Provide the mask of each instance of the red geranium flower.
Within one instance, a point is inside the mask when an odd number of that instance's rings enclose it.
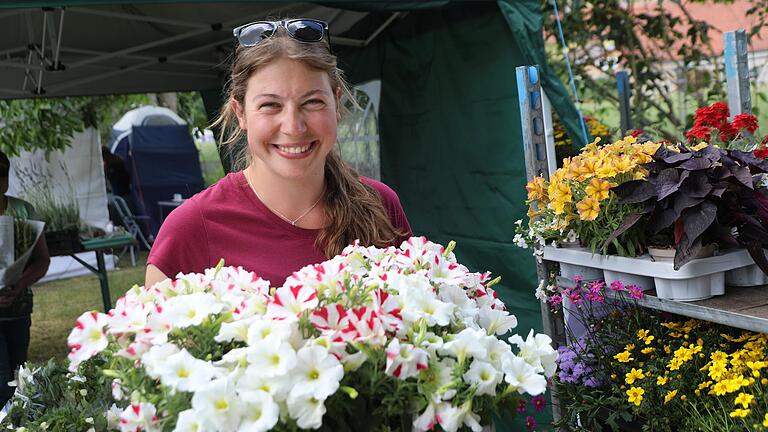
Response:
[[[712,129],[708,126],[696,124],[692,129],[688,131],[687,136],[689,142],[690,142],[697,138],[700,139],[709,140]]]
[[[710,106],[698,109],[695,114],[694,119],[694,126],[708,126],[716,128],[720,128],[727,120],[729,116],[728,105],[722,102],[717,102]]]
[[[753,153],[757,158],[764,159],[768,156],[768,147],[764,146],[754,150]]]
[[[758,126],[758,121],[755,116],[750,114],[743,113],[735,116],[733,121],[731,124],[736,130],[740,131],[743,129],[747,130],[749,133],[753,134],[757,130]]]
[[[630,136],[637,138],[639,136],[643,133],[643,130],[637,129],[634,130],[630,132]]]
[[[736,128],[732,123],[725,122],[718,130],[721,141],[725,142],[729,142],[738,135],[740,129]]]

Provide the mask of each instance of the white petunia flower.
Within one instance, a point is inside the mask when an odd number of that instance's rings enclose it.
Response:
[[[529,364],[535,368],[537,372],[543,372],[546,377],[551,377],[555,372],[557,368],[556,360],[558,355],[556,350],[551,346],[552,340],[548,335],[540,333],[534,335],[534,331],[531,329],[525,341],[518,335],[514,335],[509,338],[509,342],[515,344],[519,347],[520,351],[518,355],[524,359]]]
[[[297,354],[289,343],[276,340],[263,340],[252,346],[247,355],[248,361],[252,367],[256,368],[262,376],[277,376],[286,374],[297,364]]]
[[[151,347],[148,351],[141,356],[141,362],[145,369],[147,375],[154,379],[159,379],[160,370],[159,369],[168,357],[179,352],[179,348],[175,345],[171,343],[164,344]]]
[[[451,341],[445,342],[439,352],[443,354],[451,355],[457,358],[459,362],[463,362],[468,357],[476,357],[481,358],[485,357],[487,352],[481,341],[487,336],[485,330],[464,329],[454,337]]]
[[[156,368],[159,375],[161,383],[173,389],[190,392],[194,392],[211,381],[215,372],[213,365],[208,362],[198,359],[191,355],[186,349],[182,349],[181,351],[170,356]]]
[[[245,400],[251,393],[264,392],[268,392],[275,401],[281,402],[286,399],[291,388],[291,379],[290,375],[274,376],[265,376],[257,367],[249,366],[237,380],[237,391]]]
[[[293,385],[291,396],[309,395],[319,400],[324,400],[329,396],[335,393],[339,387],[339,383],[343,376],[343,367],[339,361],[324,348],[315,345],[301,348],[297,354],[297,364],[292,371]]]
[[[450,322],[451,317],[456,306],[439,300],[428,280],[422,273],[399,277],[392,281],[392,287],[398,291],[404,306],[402,312],[402,316],[405,321],[412,323],[424,318],[429,326],[447,326]]]
[[[192,398],[192,407],[198,415],[198,419],[204,427],[203,430],[235,430],[239,424],[243,409],[241,400],[235,391],[234,384],[231,380],[224,378],[211,381],[196,391]]]
[[[516,317],[505,310],[497,309],[493,309],[488,306],[482,306],[479,311],[479,322],[482,327],[486,329],[488,334],[503,335],[513,328],[517,326],[518,322]]]
[[[196,293],[171,298],[166,301],[164,306],[167,312],[169,318],[175,328],[184,328],[190,326],[200,325],[205,318],[212,314],[219,313],[222,309],[222,304],[218,302],[212,294],[204,292],[194,292]]]
[[[243,319],[239,319],[235,321],[222,323],[218,334],[213,338],[217,342],[229,342],[234,341],[239,342],[243,342],[247,341],[249,328],[251,324],[256,319],[250,318]]]
[[[326,411],[324,403],[324,399],[318,399],[308,394],[302,395],[290,395],[287,401],[288,412],[291,418],[295,419],[299,428],[306,429],[319,429],[322,425],[322,418]]]
[[[483,395],[485,394],[495,396],[496,392],[496,387],[501,381],[504,375],[491,364],[477,359],[474,359],[469,369],[463,376],[464,381],[469,384],[476,386],[477,390],[475,394],[478,395]]]
[[[109,430],[114,430],[119,429],[120,417],[123,411],[120,407],[113,403],[112,403],[108,410],[106,411],[105,416],[107,422],[107,426]]]
[[[239,427],[238,432],[260,432],[269,430],[277,424],[279,417],[279,408],[269,393],[262,391],[250,392],[241,395],[244,402],[244,410],[245,414]]]
[[[277,320],[261,318],[257,318],[252,321],[248,329],[247,336],[247,343],[252,346],[257,344],[262,341],[268,340],[272,343],[289,340],[294,330],[295,322],[287,320]]]
[[[529,364],[522,358],[510,353],[505,355],[502,361],[502,369],[505,375],[504,380],[512,386],[521,394],[527,393],[533,396],[543,393],[546,389],[546,380],[544,376],[538,373],[535,368]]]
[[[108,344],[108,341],[105,328],[108,322],[108,316],[104,314],[94,311],[90,311],[82,314],[76,321],[76,326],[67,338],[67,342],[70,349],[68,356],[70,363],[70,371],[76,371],[80,363],[92,357],[106,348]]]
[[[203,424],[198,420],[198,416],[196,412],[192,409],[188,409],[179,413],[176,424],[175,428],[172,432],[204,432]]]

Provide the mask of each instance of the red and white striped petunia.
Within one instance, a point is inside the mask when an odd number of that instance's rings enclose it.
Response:
[[[266,316],[269,318],[276,318],[280,319],[291,318],[295,318],[305,310],[315,308],[318,304],[317,294],[316,290],[305,285],[285,285],[276,290],[272,300],[268,303]]]
[[[75,371],[80,363],[92,357],[106,348],[108,344],[106,329],[109,319],[107,315],[95,311],[91,311],[82,314],[76,321],[76,325],[68,337],[67,341],[70,349],[68,356],[70,363],[70,370]]]

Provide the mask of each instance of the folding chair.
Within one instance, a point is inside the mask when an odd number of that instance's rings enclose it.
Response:
[[[119,221],[125,228],[127,232],[134,236],[137,241],[148,250],[151,250],[151,246],[140,227],[137,221],[142,220],[148,220],[149,216],[138,216],[134,215],[123,198],[115,195],[109,194],[109,200],[120,220]],[[134,247],[136,246],[130,245],[130,249],[132,266],[135,266],[135,258]]]

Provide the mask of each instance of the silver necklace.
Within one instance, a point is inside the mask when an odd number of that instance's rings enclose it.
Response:
[[[263,205],[269,210],[278,216],[285,221],[295,226],[297,222],[303,218],[308,214],[318,205],[322,198],[324,194],[322,192],[318,199],[305,211],[299,216],[297,218],[293,219],[288,218],[278,211],[270,207],[260,196],[251,182],[250,178],[246,178],[250,187],[256,196]]]

